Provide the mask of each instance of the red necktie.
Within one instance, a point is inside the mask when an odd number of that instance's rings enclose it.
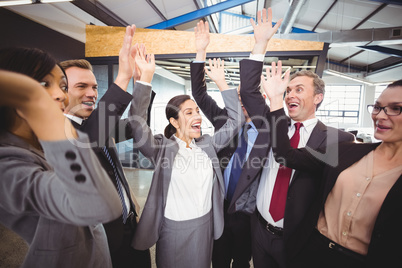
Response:
[[[284,218],[284,214],[287,195],[290,180],[292,172],[292,169],[288,168],[284,166],[280,165],[277,175],[274,187],[270,205],[269,211],[274,221],[276,222],[283,218]],[[295,132],[290,140],[290,144],[293,148],[297,148],[300,139],[300,135],[299,131],[302,123],[298,122],[294,124],[296,129]]]

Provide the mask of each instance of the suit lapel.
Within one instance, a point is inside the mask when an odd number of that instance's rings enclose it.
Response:
[[[306,147],[310,147],[310,148],[315,150],[319,148],[326,140],[327,136],[327,128],[325,124],[318,120],[316,126],[314,127],[309,139],[306,145]],[[300,173],[300,171],[296,170],[290,184],[290,187]]]
[[[327,135],[327,128],[325,124],[318,120],[316,125],[313,130],[308,141],[306,145],[306,147],[309,147],[313,149],[318,149],[322,143],[323,144],[325,142]]]
[[[174,136],[171,136],[168,140],[166,140],[167,144],[164,147],[165,153],[162,153],[163,157],[159,158],[160,163],[157,163],[157,166],[161,167],[158,169],[163,173],[163,177],[159,176],[159,178],[164,178],[162,183],[163,183],[162,192],[163,190],[163,197],[164,207],[166,204],[168,191],[171,179],[171,176],[175,158],[177,154],[179,149],[179,145],[176,141]]]

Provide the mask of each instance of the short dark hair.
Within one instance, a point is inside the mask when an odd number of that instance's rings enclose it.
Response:
[[[36,48],[14,47],[0,49],[0,69],[23,74],[28,76],[40,82],[46,75],[50,73],[57,64],[57,61],[48,53],[42,50]],[[0,108],[0,131],[8,131],[14,122],[16,114],[14,109],[4,106]]]
[[[325,82],[315,73],[309,70],[302,70],[291,75],[290,80],[292,80],[296,77],[302,76],[306,76],[312,78],[313,78],[314,91],[314,95],[321,94],[325,95]],[[321,104],[323,100],[317,105],[316,109],[318,109]]]
[[[165,137],[169,138],[174,134],[175,134],[177,130],[176,129],[170,122],[170,118],[178,119],[181,105],[186,101],[191,99],[192,98],[188,95],[178,95],[169,100],[165,110],[167,121],[168,119],[169,123],[166,127],[164,131],[164,133]]]

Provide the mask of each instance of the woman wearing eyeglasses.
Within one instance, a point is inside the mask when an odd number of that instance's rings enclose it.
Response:
[[[272,146],[277,161],[281,160],[288,167],[313,173],[322,179],[321,190],[298,232],[300,245],[305,249],[294,260],[289,267],[402,267],[402,114],[402,79],[389,85],[379,97],[375,104],[367,106],[374,124],[374,137],[383,142],[365,144],[351,143],[336,145],[324,152],[316,152],[308,148],[294,149],[290,145],[287,134],[287,121],[284,113],[282,96],[288,82],[281,79],[281,70],[271,72],[267,70],[268,78],[263,80],[263,87],[270,99],[272,116],[270,119],[273,123],[272,140],[279,141]]]

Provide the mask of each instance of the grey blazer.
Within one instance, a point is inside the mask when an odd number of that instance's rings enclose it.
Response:
[[[173,163],[179,148],[173,136],[169,139],[160,134],[154,136],[146,123],[148,107],[150,100],[151,87],[136,83],[134,89],[132,105],[130,111],[130,122],[132,125],[133,134],[136,145],[142,153],[154,163],[155,168],[149,193],[135,234],[132,241],[132,246],[137,249],[143,250],[149,248],[157,242],[164,218],[164,213],[171,176]],[[221,93],[228,113],[228,119],[226,123],[214,136],[204,135],[196,140],[196,144],[205,151],[210,158],[213,166],[214,174],[214,181],[212,195],[212,209],[214,225],[214,239],[218,239],[222,235],[224,224],[223,212],[224,188],[224,182],[216,152],[225,147],[230,140],[238,133],[245,120],[241,108],[236,90],[228,90]]]
[[[80,138],[73,141],[41,142],[44,153],[34,148],[18,137],[10,133],[0,134],[0,222],[23,238],[30,245],[22,267],[86,267],[112,267],[105,233],[103,227],[100,223],[115,219],[121,212],[121,206],[117,191],[90,148],[79,148],[84,144],[89,145],[89,140],[85,134],[79,133]]]

